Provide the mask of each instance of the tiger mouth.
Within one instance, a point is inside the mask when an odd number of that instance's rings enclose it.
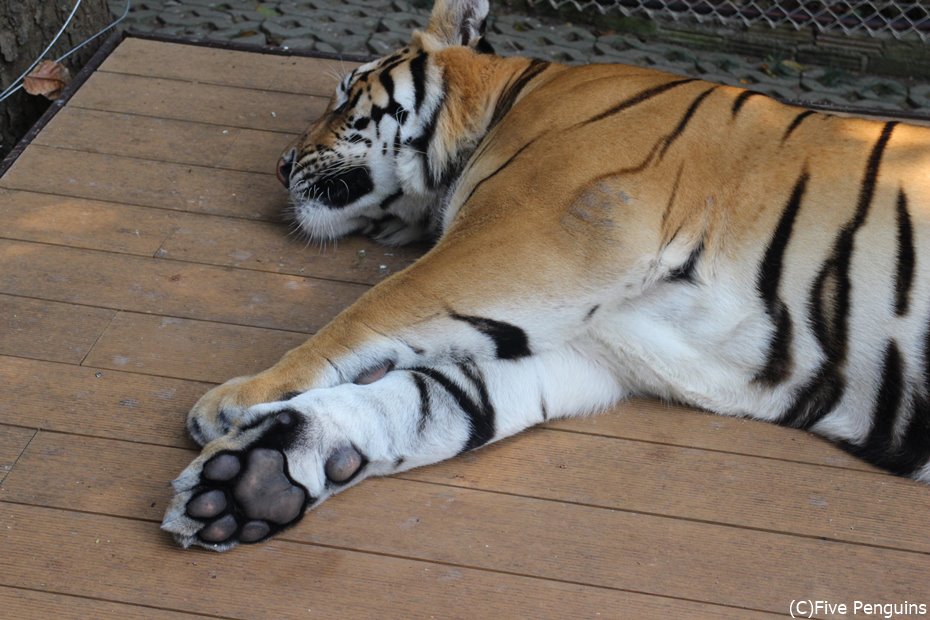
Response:
[[[374,187],[370,170],[366,167],[354,167],[337,174],[324,176],[316,180],[305,190],[304,195],[320,202],[330,208],[342,208],[354,202],[373,191]]]

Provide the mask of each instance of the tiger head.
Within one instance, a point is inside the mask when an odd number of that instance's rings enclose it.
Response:
[[[449,112],[449,57],[475,56],[490,50],[483,38],[488,8],[488,0],[436,0],[427,30],[415,32],[408,45],[392,54],[354,69],[340,81],[324,114],[285,151],[278,163],[277,176],[289,191],[297,224],[313,239],[328,240],[359,231],[387,244],[398,245],[433,235],[443,195],[474,143],[469,145],[468,123],[450,116],[461,113],[462,105]]]

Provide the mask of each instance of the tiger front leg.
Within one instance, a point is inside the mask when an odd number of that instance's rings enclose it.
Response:
[[[222,551],[241,543],[259,542],[298,522],[304,513],[332,495],[370,476],[385,475],[440,461],[513,434],[547,419],[577,415],[604,409],[624,394],[611,373],[585,356],[577,346],[517,361],[498,360],[485,362],[464,361],[457,364],[392,371],[370,385],[346,385],[310,391],[287,401],[265,404],[250,409],[242,427],[207,445],[200,456],[173,482],[175,494],[162,525],[184,547],[195,545]]]
[[[220,437],[240,425],[252,406],[289,399],[300,392],[355,382],[369,382],[387,369],[446,364],[460,359],[489,360],[517,360],[564,345],[583,331],[598,301],[585,289],[572,290],[566,282],[584,282],[581,277],[567,279],[557,269],[537,268],[530,274],[510,271],[520,265],[519,248],[487,248],[478,236],[467,242],[444,242],[407,270],[375,286],[304,344],[288,352],[276,365],[254,376],[236,378],[206,393],[188,415],[188,430],[201,446]],[[534,256],[546,256],[544,252],[531,247]]]

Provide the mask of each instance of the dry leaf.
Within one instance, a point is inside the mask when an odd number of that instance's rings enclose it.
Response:
[[[26,92],[32,95],[41,95],[51,100],[57,99],[66,85],[70,82],[70,74],[67,68],[55,61],[44,60],[24,79],[23,86]]]

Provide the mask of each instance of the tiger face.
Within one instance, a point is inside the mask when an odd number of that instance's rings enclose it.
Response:
[[[363,232],[389,244],[402,244],[424,237],[428,231],[427,209],[430,192],[421,182],[418,160],[430,115],[439,103],[426,95],[427,55],[423,50],[408,47],[392,55],[357,68],[340,81],[324,114],[283,154],[278,167],[278,177],[289,190],[296,222],[313,239],[333,239],[355,232]]]
[[[294,219],[302,230],[315,240],[329,240],[360,231],[387,245],[401,245],[436,234],[436,215],[450,181],[450,157],[456,150],[433,136],[442,132],[442,110],[449,86],[437,53],[450,48],[486,51],[483,36],[486,1],[471,4],[451,3],[446,12],[456,14],[455,22],[466,27],[449,28],[449,18],[434,18],[426,31],[414,33],[410,44],[397,52],[354,69],[339,82],[324,114],[284,152],[278,164],[278,177],[289,191]]]

